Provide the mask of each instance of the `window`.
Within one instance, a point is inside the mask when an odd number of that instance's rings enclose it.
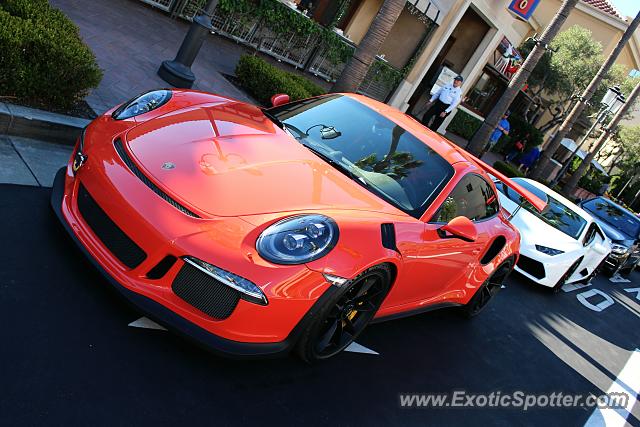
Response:
[[[624,233],[632,239],[637,239],[640,234],[640,220],[631,213],[626,211],[603,198],[596,198],[583,203],[583,208],[593,215],[601,219],[608,224]]]
[[[460,216],[464,216],[473,221],[477,221],[489,218],[495,215],[499,210],[499,204],[497,198],[490,185],[487,181],[478,175],[473,174],[469,174],[462,178],[434,216],[436,222],[447,223],[456,217]]]
[[[283,122],[287,131],[301,143],[336,168],[373,193],[417,219],[421,218],[425,211],[454,175],[454,169],[447,161],[411,133],[374,110],[348,96],[331,95],[287,104],[266,111]]]
[[[542,200],[546,201],[547,205],[544,210],[540,212],[521,196],[512,189],[503,184],[502,192],[506,194],[508,198],[520,205],[525,209],[546,223],[575,239],[578,239],[588,222],[572,209],[544,192],[538,188],[524,180],[519,178],[514,178],[513,181],[535,195]]]

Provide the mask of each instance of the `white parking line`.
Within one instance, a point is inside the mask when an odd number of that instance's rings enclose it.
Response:
[[[373,350],[359,344],[355,342],[353,342],[343,351],[358,353],[366,354],[379,355],[379,353]]]
[[[607,395],[611,396],[615,393],[626,393],[629,397],[625,408],[615,409],[596,409],[592,414],[585,424],[585,427],[598,427],[602,426],[611,427],[621,427],[627,425],[627,419],[631,416],[631,412],[637,401],[638,394],[640,394],[640,350],[636,349],[631,356],[621,371],[616,380],[607,391]]]
[[[137,328],[158,330],[167,331],[167,329],[146,317],[142,317],[128,324],[128,326]],[[373,350],[354,342],[343,351],[358,353],[366,354],[379,355],[379,353]]]
[[[562,291],[565,292],[571,292],[577,289],[585,288],[592,285],[591,284],[591,283],[586,284],[580,283],[581,284],[572,283],[570,284],[566,284],[561,287]]]
[[[142,317],[128,324],[128,326],[138,328],[148,329],[161,330],[166,331],[167,329],[146,317]]]
[[[615,275],[609,279],[610,282],[617,283],[630,283],[631,281],[623,277],[618,274]]]

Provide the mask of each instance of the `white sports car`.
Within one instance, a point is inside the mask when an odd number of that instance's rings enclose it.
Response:
[[[528,278],[544,286],[552,288],[557,291],[566,283],[582,282],[587,283],[597,274],[599,266],[611,251],[611,243],[600,227],[587,212],[549,188],[535,181],[524,178],[514,178],[516,182],[543,200],[547,201],[547,206],[542,212],[538,212],[518,194],[509,189],[499,181],[495,182],[499,192],[499,198],[502,206],[509,214],[511,223],[519,229],[521,237],[520,257],[514,269]]]

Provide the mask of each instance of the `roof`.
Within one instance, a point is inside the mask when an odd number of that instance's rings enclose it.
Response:
[[[577,147],[576,143],[571,139],[567,138],[563,138],[561,142],[562,146],[564,146],[569,152],[574,152]],[[593,159],[591,163],[597,169],[605,175],[609,177],[609,175],[601,164],[594,159]],[[587,155],[587,152],[581,149],[576,154],[580,159],[584,160]]]
[[[582,0],[583,2],[595,7],[606,13],[607,13],[620,19],[625,19],[616,8],[611,4],[609,0]]]

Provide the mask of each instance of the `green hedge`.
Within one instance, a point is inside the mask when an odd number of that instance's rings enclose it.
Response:
[[[60,11],[50,6],[46,0],[3,0],[0,4],[0,96],[15,97],[17,101],[34,106],[57,110],[67,109],[86,96],[89,90],[99,84],[102,74],[91,51],[80,38],[78,28]]]
[[[524,137],[528,132],[530,135],[529,142],[527,143],[527,147],[540,146],[543,142],[544,135],[541,131],[529,123],[523,118],[512,114],[508,119],[510,124],[510,140],[514,142]]]
[[[255,56],[247,55],[243,55],[240,59],[236,67],[236,75],[241,85],[258,101],[264,105],[269,105],[270,99],[274,94],[281,93],[285,93],[289,95],[292,101],[307,98],[325,93],[323,89],[301,76],[284,71]]]
[[[501,161],[497,161],[493,164],[493,168],[502,173],[508,177],[524,177],[525,175],[517,168],[508,163]]]
[[[482,121],[459,109],[448,126],[447,131],[455,134],[467,140],[470,140],[483,123]]]

